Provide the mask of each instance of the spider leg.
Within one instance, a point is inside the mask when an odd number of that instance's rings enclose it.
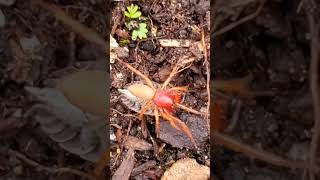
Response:
[[[156,122],[155,123],[156,137],[159,138],[160,130],[160,124],[159,115],[159,111],[157,106],[155,106],[154,110],[155,120]]]
[[[164,90],[168,84],[169,84],[171,80],[177,72],[178,67],[179,66],[175,65],[168,77],[162,85],[161,88],[161,90]]]
[[[129,64],[119,59],[118,60],[119,62],[123,64],[129,69],[139,76],[143,78],[146,82],[154,91],[156,90],[152,82],[148,77],[143,74],[138,70]]]
[[[141,125],[142,133],[145,138],[147,137],[147,133],[146,122],[144,118],[143,117],[144,114],[152,104],[152,100],[149,100],[141,109],[140,114],[139,112],[139,117],[141,121]]]
[[[168,121],[169,121],[170,125],[176,129],[180,131],[182,130],[175,124],[175,120],[171,118],[165,113],[163,109],[159,108],[160,113],[162,117]]]
[[[187,125],[179,119],[170,114],[169,112],[164,109],[164,114],[168,116],[170,119],[174,120],[174,122],[178,123],[178,124],[181,128],[183,132],[187,135],[193,144],[194,144],[195,148],[197,148],[197,146],[195,140],[194,140],[191,132]]]
[[[102,173],[108,162],[109,158],[109,149],[106,149],[103,153],[96,165],[95,164],[94,175],[97,177],[101,177],[102,175]]]
[[[179,108],[192,113],[200,115],[205,115],[205,113],[200,112],[188,107],[176,102],[175,105]]]

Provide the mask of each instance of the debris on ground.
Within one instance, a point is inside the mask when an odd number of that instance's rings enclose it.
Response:
[[[206,180],[210,179],[210,171],[209,167],[198,164],[195,159],[185,158],[187,159],[181,159],[175,162],[169,169],[165,171],[164,175],[161,178],[161,180]]]

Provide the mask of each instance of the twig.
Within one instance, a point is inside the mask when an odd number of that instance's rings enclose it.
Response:
[[[204,57],[206,69],[207,83],[206,81],[207,94],[208,98],[207,105],[206,115],[207,127],[209,133],[210,131],[210,121],[209,117],[210,111],[210,100],[211,102],[210,95],[210,64],[208,60],[208,56],[207,49],[206,45],[205,40],[204,28],[202,26],[201,35],[201,40],[203,48]]]
[[[264,5],[266,1],[267,0],[262,0],[261,4],[259,6],[255,12],[241,19],[240,20],[230,24],[220,29],[213,33],[213,37],[215,37],[219,35],[221,35],[225,33],[242,24],[250,20],[256,18],[254,17],[258,16],[264,6]]]
[[[290,168],[299,168],[303,169],[308,167],[308,166],[307,162],[303,161],[296,161],[288,160],[276,155],[262,150],[258,150],[252,147],[242,143],[235,140],[229,136],[215,131],[213,131],[212,134],[214,141],[218,144],[228,148],[234,151],[243,153],[244,154],[249,157],[256,159],[278,166]]]
[[[125,117],[133,117],[139,120],[140,120],[138,116],[133,115],[129,114],[124,114],[117,110],[113,108],[111,110]]]
[[[224,131],[224,132],[231,133],[233,131],[237,124],[238,123],[241,110],[242,105],[242,101],[240,99],[236,99],[236,103],[235,101],[236,105],[234,106],[236,106],[231,119],[228,126]]]
[[[96,179],[95,177],[91,175],[80,171],[75,169],[65,167],[59,168],[53,168],[44,166],[30,159],[21,153],[11,149],[9,149],[8,152],[10,155],[15,156],[29,165],[35,167],[35,170],[40,171],[44,171],[53,174],[60,174],[67,173],[76,175],[82,177],[84,177],[91,180],[95,180]]]
[[[84,38],[89,41],[97,44],[103,48],[105,51],[108,47],[108,45],[105,41],[99,34],[80,23],[69,16],[62,10],[57,6],[44,2],[41,0],[32,0],[31,2],[35,4],[39,5],[43,8],[51,12],[57,19],[61,21],[66,25],[70,27],[73,31],[79,34]]]
[[[314,168],[317,164],[317,152],[320,135],[320,100],[318,83],[319,81],[318,71],[319,65],[319,56],[318,47],[319,49],[318,40],[318,34],[319,26],[317,25],[316,24],[313,16],[312,7],[315,8],[313,5],[312,1],[308,1],[308,5],[306,5],[307,7],[305,8],[309,25],[311,37],[310,42],[310,48],[311,60],[309,74],[310,72],[310,86],[313,103],[314,123],[314,134],[313,132],[310,148],[310,162],[309,166]],[[315,174],[313,170],[309,168],[309,176],[311,180],[315,180]]]

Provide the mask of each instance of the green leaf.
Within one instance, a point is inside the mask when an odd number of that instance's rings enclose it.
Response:
[[[136,13],[138,9],[138,7],[139,6],[135,5],[132,10],[134,10],[131,12]]]
[[[132,14],[131,18],[133,19],[138,18],[143,14],[139,11],[133,14]]]
[[[147,24],[145,23],[140,23],[139,26],[139,28],[135,30],[132,31],[132,40],[136,40],[138,36],[139,39],[141,39],[147,38],[148,29],[146,28]]]
[[[132,40],[136,40],[138,35],[138,31],[137,30],[133,30],[132,35]]]
[[[125,12],[125,16],[130,17],[128,18],[132,17],[130,15],[130,12],[129,14],[126,10]]]
[[[136,5],[131,4],[131,5],[127,7],[127,11],[125,11],[125,16],[127,16],[127,17],[132,19],[139,18],[142,14],[139,10],[138,12],[139,7]]]

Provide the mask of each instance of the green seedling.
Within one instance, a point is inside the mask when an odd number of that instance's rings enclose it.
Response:
[[[124,13],[126,17],[131,18],[129,19],[134,19],[139,18],[142,14],[138,9],[140,8],[136,5],[131,4],[131,5],[127,7],[127,11],[124,12],[126,13]]]
[[[148,30],[146,27],[147,26],[146,23],[140,23],[139,26],[139,28],[132,31],[132,40],[136,40],[138,36],[139,39],[147,38],[147,34]]]
[[[131,31],[132,31],[131,35],[131,39],[135,41],[138,37],[140,39],[147,38],[148,29],[147,28],[147,24],[140,21],[144,21],[141,16],[142,16],[142,14],[139,10],[139,8],[137,5],[131,4],[131,5],[127,7],[127,11],[124,12],[125,16],[128,17],[128,21],[126,23],[125,21],[125,26]],[[138,20],[133,20],[136,19]],[[137,19],[138,18],[140,19]]]

